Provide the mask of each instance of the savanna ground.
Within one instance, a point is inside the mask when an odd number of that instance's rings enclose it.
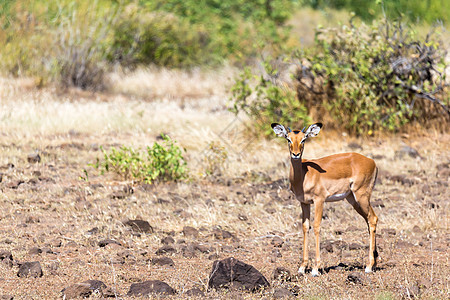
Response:
[[[62,288],[90,279],[102,280],[119,298],[125,298],[131,284],[148,280],[163,280],[178,291],[176,298],[186,298],[185,291],[197,286],[206,293],[206,297],[215,299],[272,298],[274,289],[285,287],[304,299],[391,299],[408,298],[449,299],[449,189],[450,135],[432,130],[400,135],[388,134],[369,139],[351,137],[339,132],[329,132],[325,123],[320,135],[305,146],[304,158],[314,158],[336,153],[355,151],[374,158],[380,170],[372,201],[379,220],[377,240],[381,259],[374,274],[364,274],[364,266],[367,259],[368,233],[363,220],[346,201],[325,204],[321,235],[324,271],[320,277],[296,276],[300,260],[302,234],[300,224],[301,209],[288,190],[288,155],[285,141],[275,138],[268,140],[253,137],[242,116],[237,120],[227,109],[227,88],[234,70],[225,68],[218,72],[184,72],[157,70],[138,71],[127,76],[115,75],[111,77],[113,89],[107,93],[91,93],[74,90],[63,92],[51,88],[37,89],[32,80],[0,79],[0,231],[0,250],[11,251],[14,264],[0,263],[0,295],[8,295],[18,299],[54,299],[60,297]],[[153,144],[161,133],[166,133],[184,147],[191,177],[185,182],[149,185],[126,181],[111,174],[102,175],[90,165],[102,156],[100,145],[106,150],[123,145],[141,148]],[[206,291],[213,260],[234,257],[254,266],[269,280],[271,287],[258,293],[230,291]],[[166,236],[173,236],[175,253],[162,254],[173,259],[174,266],[153,265],[152,261]],[[41,278],[18,278],[18,263],[39,260],[44,271]],[[136,233],[123,223],[128,219],[147,220],[153,228],[153,233]],[[294,275],[289,281],[274,279],[272,274],[276,267],[284,267]],[[228,156],[222,160],[207,151],[211,141]],[[28,162],[28,155],[38,153],[42,159],[39,163]],[[109,238],[120,243],[100,247],[99,242]],[[419,154],[410,156],[405,146],[415,148]],[[185,226],[192,226],[196,231],[182,233]],[[314,259],[314,248],[310,247],[310,260]],[[207,168],[213,171],[211,175],[204,175]],[[314,234],[310,231],[311,247]]]

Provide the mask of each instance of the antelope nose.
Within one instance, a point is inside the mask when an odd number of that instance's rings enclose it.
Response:
[[[300,157],[300,153],[297,154],[293,153],[292,154],[292,158],[295,159],[299,159]]]

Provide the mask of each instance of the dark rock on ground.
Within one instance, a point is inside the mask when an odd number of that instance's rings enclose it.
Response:
[[[360,274],[356,272],[351,272],[347,277],[346,281],[347,283],[358,284],[362,284],[363,282],[363,281]]]
[[[42,249],[41,249],[37,247],[35,247],[31,248],[28,252],[28,254],[33,255],[41,254],[42,253]]]
[[[104,247],[110,244],[122,245],[119,242],[111,239],[105,239],[100,241],[99,241],[98,245],[100,246],[98,247]]]
[[[184,293],[184,295],[191,297],[205,297],[205,293],[199,288],[193,288],[189,290]]]
[[[161,243],[167,245],[172,244],[176,243],[175,242],[174,238],[170,236],[166,236],[165,238],[161,239]]]
[[[182,231],[184,236],[188,237],[192,237],[197,238],[199,235],[199,231],[197,229],[190,226],[184,226],[183,231]]]
[[[7,294],[5,295],[0,295],[0,300],[12,300],[15,298],[11,295],[7,295]]]
[[[395,151],[395,153],[394,157],[397,159],[402,158],[407,155],[413,158],[421,157],[417,150],[411,147],[407,146],[403,146],[400,150]]]
[[[168,295],[175,295],[176,291],[166,283],[158,280],[153,280],[151,281],[147,281],[140,283],[135,283],[131,285],[129,290],[127,294],[127,296],[145,296],[153,294]]]
[[[90,296],[95,293],[100,294],[107,297],[113,297],[110,292],[107,287],[102,281],[98,280],[88,280],[81,283],[77,283],[70,286],[62,290],[63,298],[68,299],[85,298]],[[105,293],[104,295],[104,291],[108,291]]]
[[[166,245],[162,247],[157,250],[156,253],[157,255],[168,254],[176,253],[178,251],[175,248],[169,245]]]
[[[271,286],[270,285],[266,278],[256,269],[252,266],[234,258],[231,257],[220,261],[215,261],[213,265],[212,271],[209,277],[208,288],[226,288],[230,287],[252,291],[257,291],[259,288]]]
[[[272,238],[271,243],[274,247],[282,247],[282,246],[284,242],[284,240],[280,237],[276,236]]]
[[[381,229],[381,233],[384,235],[392,235],[392,236],[396,235],[396,230],[393,228],[383,228],[385,229]]]
[[[275,299],[280,299],[287,298],[295,296],[294,295],[291,291],[285,288],[277,288],[274,290],[273,297]]]
[[[359,143],[353,142],[351,142],[347,145],[350,149],[355,150],[362,150],[363,148]]]
[[[142,220],[137,220],[129,220],[124,223],[126,225],[132,228],[133,231],[145,233],[153,233],[154,231],[148,221]]]
[[[13,260],[13,257],[11,252],[6,250],[0,250],[0,260],[2,261],[7,259],[9,260]]]
[[[291,279],[291,274],[289,270],[283,267],[276,267],[273,272],[272,279],[275,280],[290,281]]]
[[[28,277],[28,276],[37,278],[38,277],[42,277],[43,275],[42,269],[40,263],[41,262],[36,261],[34,262],[26,262],[21,264],[18,271],[17,276],[20,277]]]
[[[32,153],[27,156],[27,161],[30,163],[37,163],[41,162],[41,158],[39,154],[37,153]]]
[[[220,240],[225,239],[233,239],[236,237],[233,234],[228,231],[219,228],[215,228],[213,231],[213,235],[215,238]]]
[[[333,241],[327,240],[326,240],[322,243],[321,247],[323,247],[326,251],[330,253],[334,252],[333,245]]]
[[[167,265],[172,267],[174,266],[174,262],[171,258],[167,257],[154,257],[153,259],[152,257],[151,263],[154,265],[158,265],[162,266]]]
[[[351,243],[347,246],[349,246],[349,250],[358,250],[363,249],[366,247],[362,245],[357,243]]]

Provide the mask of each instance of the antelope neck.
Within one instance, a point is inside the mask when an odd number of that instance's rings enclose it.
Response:
[[[291,158],[291,168],[290,181],[295,190],[300,191],[298,192],[303,191],[303,186],[304,174],[302,166],[302,157],[301,155],[299,159],[295,159]]]

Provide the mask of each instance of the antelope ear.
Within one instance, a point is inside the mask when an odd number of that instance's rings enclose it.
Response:
[[[272,123],[271,126],[276,135],[280,137],[286,137],[288,133],[286,129],[283,125],[276,123]]]
[[[305,134],[306,137],[313,137],[317,136],[321,129],[323,125],[322,123],[317,123],[310,125],[306,131]]]

